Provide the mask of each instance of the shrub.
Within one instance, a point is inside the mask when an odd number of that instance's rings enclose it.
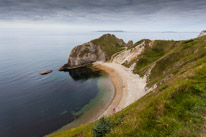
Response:
[[[96,125],[95,129],[94,127],[93,130],[93,137],[103,137],[106,133],[110,132],[111,128],[111,124],[110,121],[103,117],[103,118],[100,119]]]
[[[159,91],[161,91],[169,87],[167,86],[169,85],[165,85],[161,87]]]

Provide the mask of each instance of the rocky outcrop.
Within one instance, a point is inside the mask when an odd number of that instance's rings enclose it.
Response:
[[[125,45],[129,47],[133,45],[133,41],[131,40],[129,40],[127,44]]]
[[[197,36],[200,37],[205,36],[206,34],[206,30],[204,30]]]
[[[75,68],[77,68],[90,64],[94,63],[92,62],[100,61],[104,62],[110,60],[112,55],[124,49],[126,44],[125,44],[123,40],[121,39],[116,38],[116,36],[111,34],[105,34],[99,38],[91,41],[87,43],[74,47],[71,52],[68,61],[68,63],[63,66],[59,69],[60,71],[67,70]]]
[[[63,66],[59,69],[60,71],[63,70],[71,69],[80,67],[84,65],[90,64],[96,61],[103,61],[103,63],[106,59],[104,51],[100,48],[100,45],[96,45],[91,42],[90,42],[74,47],[71,52],[68,61],[68,63]]]
[[[48,74],[52,72],[52,70],[48,70],[46,71],[40,72],[40,75],[44,75]]]

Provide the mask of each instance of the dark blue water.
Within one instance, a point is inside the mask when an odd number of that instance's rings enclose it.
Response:
[[[96,97],[99,91],[97,84],[98,79],[101,77],[98,72],[92,72],[89,70],[79,70],[67,72],[59,72],[58,68],[67,62],[68,56],[72,48],[75,46],[91,40],[92,39],[97,38],[103,34],[99,33],[72,33],[68,31],[46,30],[39,31],[37,30],[1,30],[0,33],[0,137],[39,137],[50,133],[56,130],[77,118],[73,113],[78,111]],[[188,39],[197,35],[196,33],[182,34],[166,34],[158,33],[154,34],[148,33],[117,33],[116,35],[127,40],[131,39],[137,41],[143,38],[160,39]],[[52,69],[53,73],[43,76],[38,74],[42,71]]]
[[[95,98],[98,93],[97,81],[100,76],[96,73],[81,70],[74,72],[59,72],[58,68],[67,62],[70,51],[74,46],[88,41],[93,36],[87,35],[53,35],[53,33],[45,31],[41,32],[34,31],[21,32],[23,31],[8,31],[10,32],[1,33],[0,38],[0,137],[23,137],[42,136],[50,133],[56,130],[62,126],[70,122],[76,118],[72,113],[80,110],[85,105]],[[39,74],[40,72],[49,69],[54,71],[50,74],[43,76]],[[97,76],[95,77],[88,77],[90,76]]]

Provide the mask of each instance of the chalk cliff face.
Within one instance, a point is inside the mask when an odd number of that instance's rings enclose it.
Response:
[[[96,61],[104,61],[106,60],[105,55],[105,54],[102,49],[101,49],[99,45],[96,45],[91,42],[75,47],[72,51],[69,58],[68,62],[70,66],[77,66],[86,64]]]
[[[144,49],[145,43],[145,41],[142,42],[142,43],[133,48],[129,49],[127,49],[121,52],[112,59],[112,62],[115,63],[119,64],[128,63],[132,62],[132,61],[137,59],[138,55],[140,55]]]
[[[74,47],[71,52],[68,61],[68,63],[64,65],[64,66],[59,69],[62,70],[75,68],[92,63],[96,61],[106,61],[106,56],[104,52],[100,47],[99,45],[95,45],[94,43],[90,42]]]
[[[71,52],[68,61],[68,63],[63,66],[59,69],[60,71],[65,70],[76,68],[89,64],[90,64],[96,61],[102,61],[104,62],[110,60],[111,56],[115,53],[120,51],[124,49],[125,45],[126,45],[122,39],[119,39],[117,38],[113,35],[109,34],[105,34],[99,38],[91,41],[87,43],[74,47]]]
[[[198,37],[201,37],[206,35],[206,30],[203,30],[199,35]]]

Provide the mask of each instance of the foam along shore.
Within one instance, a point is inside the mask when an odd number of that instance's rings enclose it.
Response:
[[[146,83],[146,79],[144,78],[139,77],[137,74],[133,74],[131,70],[131,69],[125,67],[119,64],[113,63],[106,63],[100,62],[96,62],[95,61],[94,66],[106,72],[111,76],[113,85],[114,85],[115,90],[115,94],[113,99],[110,104],[105,111],[99,118],[103,116],[108,116],[114,113],[114,111],[119,111],[138,100],[138,99],[142,97],[147,93],[145,90]]]

